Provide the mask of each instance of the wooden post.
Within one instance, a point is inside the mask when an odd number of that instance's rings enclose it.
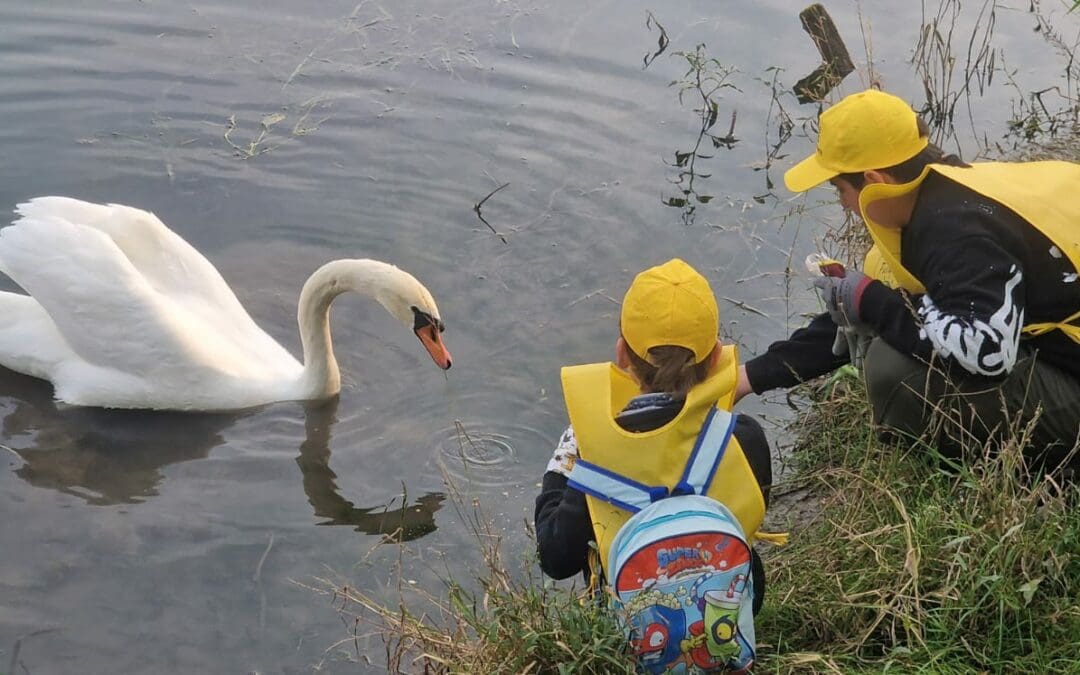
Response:
[[[818,2],[801,11],[799,16],[804,29],[811,37],[823,60],[822,65],[796,83],[793,90],[800,104],[824,100],[827,94],[840,83],[845,76],[854,71],[854,65],[835,25],[823,6]]]

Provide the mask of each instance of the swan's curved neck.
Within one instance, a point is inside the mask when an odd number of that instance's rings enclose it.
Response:
[[[350,260],[334,260],[322,266],[312,274],[304,285],[299,300],[297,316],[303,349],[303,387],[307,396],[311,398],[321,398],[338,393],[340,389],[340,372],[333,352],[329,320],[330,305],[337,296],[345,292],[356,292],[376,299],[386,306],[386,299],[382,296],[387,288],[387,277],[389,270],[398,271],[393,266],[373,260]]]

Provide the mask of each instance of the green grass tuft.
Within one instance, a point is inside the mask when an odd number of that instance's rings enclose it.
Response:
[[[778,672],[918,672],[951,673],[1003,672],[1080,673],[1077,644],[1080,633],[1080,511],[1080,488],[1064,487],[1049,479],[1023,480],[1018,436],[1001,448],[986,448],[982,458],[961,467],[951,467],[926,446],[903,448],[879,443],[867,424],[870,414],[862,387],[854,386],[815,403],[798,421],[797,475],[791,482],[820,496],[820,511],[808,523],[792,532],[792,544],[767,556],[768,596],[757,626],[766,670]]]

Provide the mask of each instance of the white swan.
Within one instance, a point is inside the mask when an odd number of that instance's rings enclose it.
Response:
[[[340,391],[340,373],[331,348],[329,306],[337,295],[349,290],[372,297],[416,333],[436,364],[447,370],[452,360],[439,335],[444,327],[430,292],[411,275],[385,262],[363,259],[336,260],[323,265],[303,284],[297,313],[305,359],[302,364],[255,324],[211,262],[149,212],[119,204],[99,205],[62,197],[39,197],[17,206],[18,219],[0,231],[0,269],[30,295],[0,292],[0,366],[53,382],[56,398],[71,405],[186,410],[224,410],[245,408],[277,401],[322,399]]]

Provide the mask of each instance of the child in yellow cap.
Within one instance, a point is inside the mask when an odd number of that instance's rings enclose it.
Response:
[[[767,353],[748,361],[741,373],[738,395],[781,387],[831,371],[845,362],[848,355],[829,352],[838,326],[877,334],[866,353],[865,372],[875,422],[901,437],[919,437],[936,429],[935,411],[945,411],[944,430],[931,439],[946,454],[961,454],[966,446],[982,454],[982,444],[1010,429],[1029,426],[1029,458],[1053,468],[1065,461],[1080,469],[1080,453],[1070,453],[1077,442],[1080,409],[1080,241],[1075,233],[1080,217],[1080,164],[1058,161],[965,163],[931,143],[927,126],[902,98],[873,89],[850,95],[821,113],[817,150],[784,174],[787,187],[802,192],[827,182],[837,189],[842,207],[860,215],[875,243],[874,249],[899,288],[892,288],[859,272],[816,279],[828,311],[788,340],[772,344]]]
[[[605,575],[612,539],[631,515],[613,499],[605,500],[575,487],[572,476],[575,465],[591,465],[631,479],[661,499],[687,490],[681,481],[690,457],[700,451],[699,431],[722,417],[727,430],[720,458],[712,468],[705,494],[728,506],[750,539],[760,526],[771,479],[770,450],[761,426],[751,417],[727,413],[733,401],[737,364],[734,347],[723,346],[718,338],[719,318],[716,300],[707,280],[683,260],[675,259],[637,274],[623,300],[614,362],[566,367],[561,374],[570,425],[563,434],[547,468],[536,504],[535,522],[541,568],[557,580],[592,571]],[[764,592],[764,572],[759,557],[752,555],[754,612],[760,607]],[[598,553],[590,565],[590,550]]]

